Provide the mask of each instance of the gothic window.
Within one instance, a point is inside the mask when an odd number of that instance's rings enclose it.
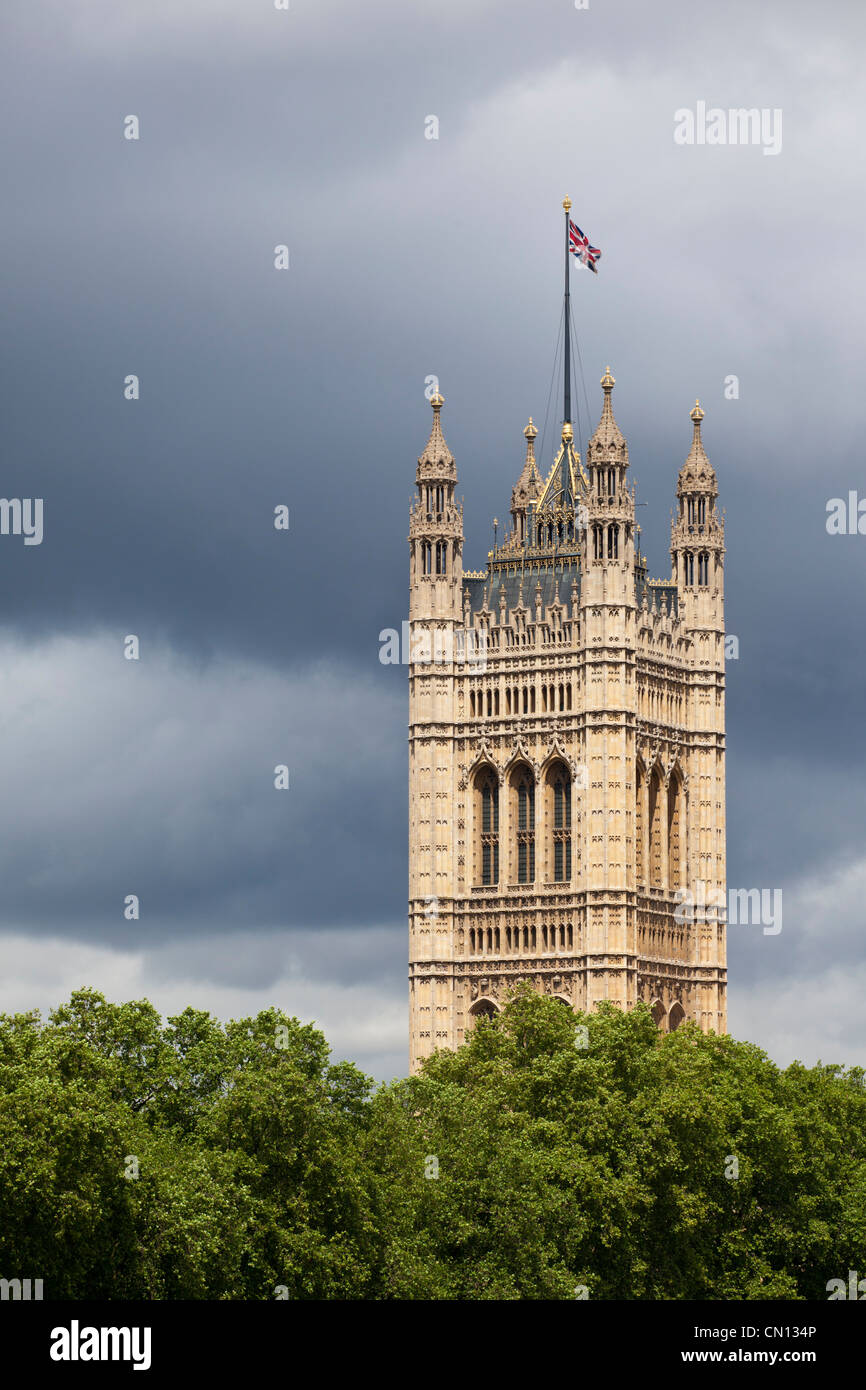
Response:
[[[518,769],[514,776],[513,783],[516,805],[516,840],[517,882],[522,884],[533,883],[535,875],[535,785],[534,778],[530,770],[526,767]]]
[[[701,526],[705,524],[706,516],[706,498],[698,498],[698,522]]]
[[[639,763],[636,767],[635,790],[635,879],[637,888],[644,886],[645,880],[644,853],[644,812],[645,778],[642,768]]]
[[[436,571],[437,575],[444,575],[447,571],[447,542],[436,542]]]
[[[693,497],[689,497],[687,501],[687,520],[689,525],[694,524],[695,518],[695,503]]]
[[[709,582],[708,574],[709,564],[709,555],[705,552],[698,555],[698,586],[707,587]]]
[[[685,1018],[685,1012],[680,1003],[678,1001],[672,1005],[668,1018],[668,1031],[673,1032],[678,1028]]]
[[[537,528],[537,542],[539,547],[543,546],[543,526],[539,524]]]
[[[422,574],[427,575],[431,574],[432,562],[432,551],[431,542],[427,541],[423,541],[421,545],[422,561]]]
[[[614,559],[618,558],[619,526],[614,524],[608,527],[608,539],[607,554],[609,559]]]
[[[568,770],[562,763],[556,763],[551,769],[548,775],[548,784],[551,794],[552,824],[553,882],[567,882],[571,880],[572,864],[571,797],[571,778]]]
[[[663,887],[662,844],[662,794],[663,788],[659,770],[655,767],[649,782],[648,810],[649,850],[649,883],[651,887],[659,888]]]
[[[654,1021],[656,1025],[661,1031],[665,1031],[664,1025],[666,1016],[666,1012],[664,1006],[660,1000],[656,1000],[652,1006],[651,1012]]]
[[[499,870],[499,788],[496,776],[492,769],[486,768],[479,773],[476,782],[476,793],[479,813],[480,837],[481,885],[492,886],[498,882]]]
[[[600,525],[595,524],[592,528],[593,540],[593,559],[603,559],[603,543],[602,539],[603,531]]]
[[[668,794],[668,876],[670,891],[681,888],[681,837],[682,815],[682,785],[675,773],[670,780]]]
[[[608,489],[608,494],[610,501],[615,497],[615,469],[608,469],[607,479]]]
[[[684,581],[687,586],[694,586],[694,555],[687,551],[684,556]]]
[[[597,471],[597,489],[599,500],[603,497],[604,480],[603,477],[603,471],[600,467]]]
[[[473,1004],[470,1008],[469,1013],[474,1020],[483,1019],[488,1021],[493,1019],[498,1011],[495,1005],[490,1000],[482,999]]]

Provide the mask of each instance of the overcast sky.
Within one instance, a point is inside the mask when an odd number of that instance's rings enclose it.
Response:
[[[268,0],[4,0],[1,18],[0,494],[45,500],[42,544],[0,535],[0,1009],[48,1008],[85,983],[118,1000],[146,995],[167,1013],[191,1003],[229,1018],[275,1003],[322,1026],[335,1050],[382,1078],[406,1072],[406,668],[380,665],[378,633],[407,616],[407,510],[430,419],[424,380],[436,374],[446,400],[442,420],[466,502],[466,567],[479,568],[522,464],[526,418],[545,419],[561,303],[563,195],[602,256],[598,277],[574,268],[573,302],[593,424],[601,409],[600,375],[610,362],[652,576],[669,576],[669,515],[697,396],[727,518],[727,624],[741,648],[728,667],[728,885],[783,890],[783,930],[729,929],[729,1027],[778,1059],[866,1064],[866,743],[864,725],[866,535],[827,535],[827,499],[864,496],[863,10],[856,4],[593,0],[581,11],[570,0],[292,1],[287,13]],[[781,144],[676,144],[675,113],[700,107],[781,111]],[[290,791],[273,790],[275,764],[289,765]],[[290,507],[289,533],[273,530],[276,505]],[[125,635],[140,637],[140,661],[123,659]],[[141,897],[140,921],[123,919],[128,893]],[[123,399],[128,374],[140,377],[140,400]],[[276,245],[288,245],[290,269],[274,269]],[[139,118],[140,139],[123,138],[127,116]]]

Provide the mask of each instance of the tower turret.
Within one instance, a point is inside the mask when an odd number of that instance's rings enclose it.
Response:
[[[537,466],[534,453],[534,444],[538,431],[530,416],[528,424],[523,432],[526,439],[526,454],[524,466],[520,476],[512,491],[511,502],[511,512],[514,540],[517,545],[523,545],[526,539],[529,513],[531,505],[537,498],[542,488],[542,482]]]
[[[462,507],[454,498],[457,476],[454,457],[448,448],[441,426],[440,414],[444,399],[438,390],[431,399],[433,422],[426,446],[418,460],[416,475],[417,497],[410,511],[410,618],[441,617],[460,619],[462,575],[463,524]]]
[[[701,434],[704,412],[697,401],[689,416],[693,423],[693,438],[689,453],[679,473],[677,490],[678,512],[671,525],[672,577],[694,620],[702,619],[701,625],[714,625],[706,620],[717,617],[721,619],[724,588],[724,523],[717,511],[718,486],[715,472],[705,452]],[[689,605],[688,599],[701,601]]]
[[[612,563],[624,566],[630,577],[634,567],[634,496],[627,486],[628,447],[614,416],[611,398],[615,380],[608,366],[600,383],[604,392],[604,402],[599,423],[587,447],[587,464],[589,473],[586,559],[588,566]]]

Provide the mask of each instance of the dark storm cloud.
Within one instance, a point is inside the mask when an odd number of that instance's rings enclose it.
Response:
[[[406,616],[406,531],[415,460],[430,428],[424,378],[436,373],[446,398],[443,420],[466,500],[467,566],[482,566],[494,513],[503,525],[529,413],[543,426],[560,304],[560,197],[570,191],[581,223],[605,253],[598,278],[575,272],[573,293],[592,425],[600,409],[598,375],[611,362],[652,573],[668,574],[668,516],[698,394],[728,522],[727,616],[741,653],[729,666],[729,872],[732,885],[786,886],[810,913],[803,875],[825,883],[862,846],[864,538],[826,535],[826,499],[865,489],[862,372],[861,11],[840,5],[819,23],[813,4],[594,3],[584,12],[563,3],[302,4],[283,14],[229,0],[96,0],[86,6],[11,0],[4,7],[2,300],[0,450],[3,496],[45,498],[44,544],[0,537],[0,615],[7,635],[4,920],[109,943],[116,895],[140,890],[157,940],[347,924],[396,926],[405,914],[405,690],[401,671],[378,665],[378,633]],[[697,103],[782,109],[783,149],[676,147],[672,113]],[[807,970],[792,917],[769,951],[731,935],[732,981]],[[283,805],[267,783],[276,745],[288,747],[294,786]],[[138,632],[153,666],[114,662],[124,633]],[[140,115],[142,140],[122,140],[122,118]],[[271,526],[276,503],[292,509],[287,536]],[[141,401],[122,400],[123,378],[140,375]],[[290,245],[291,270],[272,269],[274,245]],[[423,139],[427,114],[440,117],[440,140]],[[723,398],[728,374],[739,376],[739,400]],[[542,443],[550,464],[556,406]]]

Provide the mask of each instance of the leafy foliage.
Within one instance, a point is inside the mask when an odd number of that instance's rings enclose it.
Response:
[[[866,1095],[863,1070],[795,1064],[781,1071],[756,1047],[687,1026],[661,1036],[643,1006],[627,1014],[608,1006],[582,1017],[524,986],[494,1020],[480,1022],[462,1049],[432,1057],[417,1076],[377,1089],[353,1064],[332,1064],[322,1033],[274,1010],[224,1025],[192,1008],[164,1023],[147,1000],[114,1006],[93,990],[79,990],[43,1024],[38,1015],[0,1016],[0,1271],[6,1277],[43,1278],[48,1298],[241,1299],[573,1299],[580,1285],[599,1299],[825,1299],[827,1280],[866,1269]]]

